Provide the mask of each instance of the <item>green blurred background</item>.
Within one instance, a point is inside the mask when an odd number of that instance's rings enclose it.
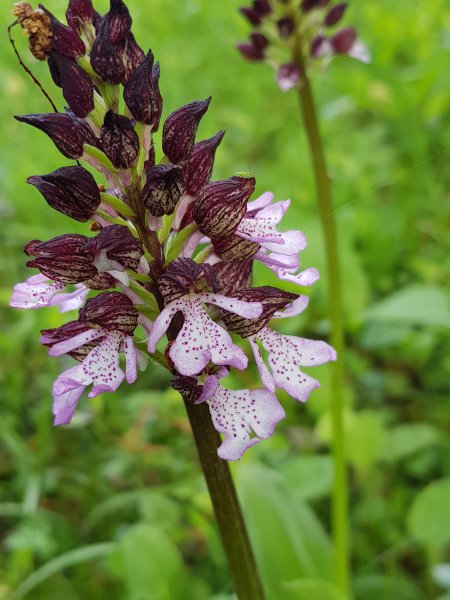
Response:
[[[448,0],[408,0],[351,1],[345,24],[354,24],[373,56],[369,66],[342,57],[315,81],[339,227],[344,284],[347,343],[346,429],[349,461],[353,589],[356,600],[425,600],[450,598],[450,503],[449,292],[450,18]],[[38,342],[39,329],[57,326],[69,318],[53,309],[23,312],[7,308],[12,285],[28,276],[21,247],[32,238],[46,239],[65,232],[86,230],[48,207],[36,190],[24,182],[29,175],[47,173],[67,163],[42,133],[15,121],[12,114],[48,111],[46,101],[18,67],[4,32],[10,20],[8,3],[3,3],[1,60],[0,193],[0,293],[2,320],[0,339],[0,597],[5,599],[66,600],[174,600],[231,599],[232,586],[182,403],[162,371],[153,366],[131,387],[125,385],[115,394],[82,401],[76,419],[68,429],[51,427],[51,383],[66,362],[49,358]],[[226,178],[241,169],[257,176],[257,191],[273,190],[279,199],[293,199],[288,225],[305,230],[309,241],[302,265],[319,267],[323,277],[310,291],[310,309],[284,332],[325,339],[328,333],[322,235],[315,203],[313,179],[295,94],[281,94],[268,67],[244,62],[232,46],[248,34],[247,25],[237,12],[239,1],[215,2],[208,0],[128,0],[139,44],[152,48],[162,67],[161,85],[167,114],[185,102],[214,96],[198,137],[204,138],[223,128],[228,132],[217,155],[215,178]],[[287,416],[271,439],[250,450],[233,469],[269,600],[344,600],[331,584],[329,415],[328,370],[326,366],[308,371],[323,383],[304,407],[280,394]],[[26,50],[26,41],[16,29],[14,34],[25,60],[57,99],[44,64],[36,63]],[[66,2],[54,0],[46,6],[62,18]],[[256,273],[259,285],[276,283],[263,268]],[[241,375],[240,384],[257,382],[253,371]],[[105,0],[96,2],[101,13],[108,8]]]

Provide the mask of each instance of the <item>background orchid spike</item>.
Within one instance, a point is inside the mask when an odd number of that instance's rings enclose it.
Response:
[[[131,16],[122,0],[111,0],[110,12],[100,17],[89,0],[69,0],[66,26],[41,5],[37,12],[22,2],[13,11],[19,22],[30,34],[26,19],[33,18],[49,29],[41,54],[69,106],[65,113],[24,115],[16,118],[45,132],[65,157],[82,161],[97,170],[103,179],[98,182],[84,166],[61,167],[46,175],[33,175],[27,179],[44,197],[50,207],[81,223],[91,222],[91,234],[68,233],[46,241],[34,240],[26,244],[27,265],[40,271],[15,287],[10,306],[27,309],[58,305],[62,312],[79,309],[78,318],[57,328],[42,331],[41,341],[53,356],[69,355],[77,363],[59,375],[53,386],[53,409],[55,425],[70,423],[84,390],[92,385],[89,397],[115,390],[124,381],[134,383],[138,366],[145,368],[145,355],[136,344],[135,332],[139,325],[145,329],[148,354],[162,356],[156,347],[167,334],[165,361],[158,359],[173,375],[172,383],[189,404],[207,403],[215,429],[225,437],[217,453],[225,460],[238,460],[249,447],[270,436],[285,413],[274,392],[278,386],[303,402],[319,383],[298,369],[336,359],[335,351],[324,342],[282,335],[269,327],[271,319],[294,317],[306,307],[307,297],[273,287],[252,287],[252,265],[256,259],[280,277],[301,286],[310,285],[319,277],[315,269],[300,270],[299,254],[307,244],[301,231],[278,229],[291,202],[273,202],[274,194],[266,193],[252,201],[256,180],[245,175],[210,182],[215,154],[224,134],[223,130],[207,140],[196,140],[197,129],[212,99],[191,102],[169,114],[162,126],[162,159],[157,163],[153,136],[160,124],[163,102],[159,87],[159,66],[150,50],[145,54],[133,38]],[[222,380],[232,369],[245,370],[250,359],[238,344],[239,336],[249,339],[262,382],[260,389],[229,390]],[[267,2],[259,1],[243,13],[257,26],[275,18],[280,36],[288,41],[298,25]],[[252,34],[253,56],[263,57],[270,43],[264,33]],[[344,9],[335,9],[324,16],[327,27],[337,22]],[[334,34],[336,49],[348,46],[349,33]],[[304,5],[301,19],[320,9]],[[267,351],[268,368],[261,353],[260,345]],[[36,39],[29,39],[36,54]],[[90,298],[91,290],[101,291]]]
[[[363,43],[357,39],[356,30],[351,27],[341,27],[341,22],[346,13],[347,3],[334,4],[327,0],[304,0],[300,3],[286,2],[279,0],[274,0],[270,3],[254,0],[251,7],[244,7],[239,10],[254,28],[247,41],[236,45],[243,58],[253,62],[266,62],[275,68],[277,82],[283,92],[301,85],[303,69],[324,68],[335,55],[347,55],[365,62],[369,61],[369,54]]]

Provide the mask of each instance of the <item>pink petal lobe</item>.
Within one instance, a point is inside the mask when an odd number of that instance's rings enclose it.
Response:
[[[135,383],[137,376],[137,353],[134,344],[132,336],[126,336],[124,340],[124,345],[126,368],[125,370],[126,374],[126,380],[128,384]]]
[[[261,389],[251,390],[229,390],[219,386],[213,397],[207,400],[215,429],[224,435],[224,440],[218,450],[219,457],[225,460],[232,461],[239,460],[247,449],[255,445],[262,439],[266,439],[272,435],[276,424],[284,418],[285,414],[275,395],[266,390]]]

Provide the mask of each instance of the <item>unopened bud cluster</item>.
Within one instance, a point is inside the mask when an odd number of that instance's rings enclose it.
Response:
[[[243,7],[239,10],[251,25],[253,30],[247,42],[238,44],[237,48],[245,59],[255,62],[267,62],[275,68],[279,85],[283,92],[300,85],[304,70],[316,65],[323,66],[335,55],[348,55],[363,61],[368,60],[368,54],[363,45],[358,41],[355,29],[351,27],[341,27],[341,21],[347,9],[347,2],[334,4],[328,0],[253,0],[251,7]]]
[[[155,148],[153,136],[162,120],[163,102],[159,87],[160,68],[151,51],[143,52],[131,32],[132,19],[123,0],[111,0],[109,12],[102,16],[95,11],[91,0],[69,0],[66,26],[42,6],[35,12],[26,2],[15,6],[13,13],[30,36],[31,49],[36,50],[27,18],[46,26],[48,45],[42,46],[39,58],[46,58],[53,79],[68,106],[63,112],[22,115],[15,118],[44,132],[66,159],[77,159],[78,165],[60,166],[50,173],[30,176],[27,181],[37,189],[51,208],[81,223],[89,223],[85,235],[69,233],[47,240],[31,240],[26,246],[27,266],[38,271],[14,289],[11,306],[24,309],[58,306],[61,312],[78,310],[78,317],[57,328],[42,331],[41,341],[53,356],[69,355],[76,363],[58,376],[53,386],[54,424],[69,424],[86,387],[90,398],[116,389],[125,380],[135,382],[138,368],[145,369],[149,354],[173,373],[173,385],[189,403],[207,402],[215,428],[225,436],[218,455],[227,460],[239,459],[245,450],[272,433],[285,414],[274,393],[280,387],[302,402],[319,383],[299,369],[336,359],[334,350],[325,343],[281,334],[269,326],[270,320],[295,316],[307,307],[308,297],[273,287],[252,288],[252,267],[257,260],[283,280],[302,287],[313,284],[319,276],[315,269],[300,270],[299,255],[307,243],[301,231],[278,231],[278,227],[291,202],[274,202],[271,192],[252,200],[256,181],[251,177],[234,176],[222,181],[211,181],[215,154],[225,132],[221,131],[209,139],[197,141],[197,129],[209,106],[210,98],[186,104],[166,117],[162,125],[162,148]],[[248,339],[263,385],[257,389],[231,390],[220,383],[232,368],[243,370],[248,366],[248,356],[238,344],[239,337]],[[91,173],[92,168],[102,177],[99,182]],[[268,4],[262,2],[257,5],[270,12]]]

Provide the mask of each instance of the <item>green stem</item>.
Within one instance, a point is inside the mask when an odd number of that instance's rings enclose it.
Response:
[[[235,489],[228,463],[217,456],[217,449],[221,442],[220,436],[213,426],[208,407],[205,403],[197,405],[185,401],[186,408],[194,435],[203,471],[211,498],[215,514],[228,560],[237,596],[241,600],[264,600],[264,595],[258,571]]]
[[[344,373],[343,369],[344,359],[344,341],[342,307],[342,298],[338,252],[337,234],[331,192],[330,179],[328,174],[311,84],[304,63],[299,38],[294,51],[294,58],[300,68],[302,78],[299,93],[300,105],[312,160],[316,186],[318,205],[324,235],[328,278],[328,291],[329,297],[328,308],[331,327],[330,342],[337,352],[338,360],[331,365],[331,390],[332,446],[334,469],[334,478],[332,498],[332,513],[335,566],[335,579],[338,586],[344,593],[348,593],[349,584],[348,495],[344,424]]]

